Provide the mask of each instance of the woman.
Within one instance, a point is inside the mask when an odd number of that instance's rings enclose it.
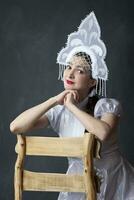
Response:
[[[71,34],[68,39],[67,47],[61,50],[58,56],[57,60],[60,65],[60,71],[59,75],[63,80],[65,90],[59,94],[32,108],[27,110],[18,116],[10,125],[11,132],[16,133],[24,133],[31,130],[48,126],[50,124],[53,129],[57,132],[60,137],[67,137],[71,136],[74,137],[83,135],[85,130],[93,133],[102,142],[101,155],[101,159],[94,159],[94,165],[98,175],[101,179],[100,193],[97,193],[97,200],[130,200],[134,199],[134,169],[120,153],[117,142],[117,135],[116,131],[121,113],[121,105],[116,99],[110,98],[98,98],[102,94],[106,94],[106,89],[104,81],[107,79],[108,70],[103,60],[106,53],[104,43],[99,39],[100,35],[100,32],[94,13],[91,13],[81,24],[77,33]],[[72,158],[68,158],[68,163],[69,165],[67,173],[81,173],[83,169],[83,164],[80,159]],[[61,192],[57,200],[85,200],[85,193],[69,193]],[[90,29],[90,46],[84,45],[85,39]],[[86,34],[84,30],[88,29]],[[96,32],[96,34],[91,34]]]

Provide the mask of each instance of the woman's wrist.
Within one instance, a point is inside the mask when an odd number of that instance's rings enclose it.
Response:
[[[51,102],[52,106],[52,107],[58,105],[57,99],[54,97],[52,97],[48,100]]]
[[[73,111],[73,110],[76,106],[76,105],[70,102],[65,105],[68,109],[68,110]]]

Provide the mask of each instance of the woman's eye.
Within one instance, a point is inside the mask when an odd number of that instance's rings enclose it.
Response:
[[[71,69],[71,66],[69,65],[68,64],[66,68],[68,69]]]
[[[79,69],[78,71],[81,75],[82,73],[83,75],[84,71]]]

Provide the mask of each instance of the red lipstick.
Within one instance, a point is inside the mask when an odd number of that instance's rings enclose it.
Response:
[[[74,82],[69,80],[66,80],[67,84],[74,84]]]

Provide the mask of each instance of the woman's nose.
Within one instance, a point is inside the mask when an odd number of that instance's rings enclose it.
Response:
[[[74,70],[72,70],[74,69],[70,70],[68,75],[70,79],[71,78],[74,78]]]

